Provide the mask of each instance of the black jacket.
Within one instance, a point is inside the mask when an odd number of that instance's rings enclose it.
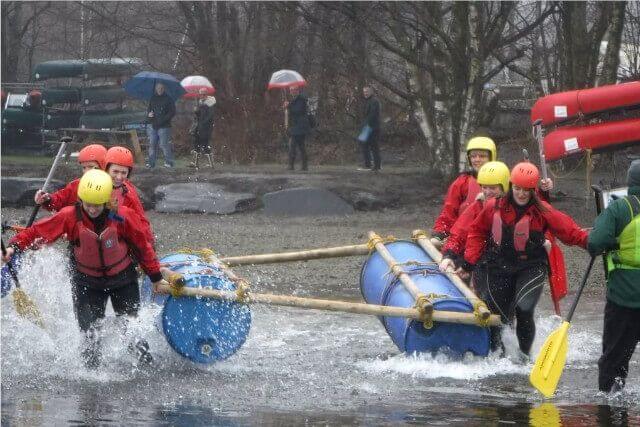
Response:
[[[290,135],[295,136],[310,134],[311,129],[308,117],[308,113],[307,98],[302,94],[300,94],[290,102],[288,106],[289,122],[288,121],[289,128],[288,130]]]
[[[378,130],[380,127],[380,103],[377,98],[372,95],[367,99],[365,107],[365,118],[364,125],[368,125],[374,130]]]
[[[154,94],[150,100],[149,105],[148,112],[153,111],[155,116],[152,118],[147,118],[154,129],[158,129],[171,127],[171,121],[175,113],[175,107],[174,102],[170,96],[165,93],[161,95]]]
[[[196,118],[197,122],[196,129],[196,133],[201,137],[209,137],[214,123],[214,112],[215,98],[211,97],[207,97],[206,99],[198,103],[195,113]]]

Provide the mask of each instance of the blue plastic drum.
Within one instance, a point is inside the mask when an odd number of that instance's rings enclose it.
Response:
[[[173,271],[182,274],[194,273],[197,274],[213,272],[214,268],[204,262],[200,257],[195,255],[178,253],[179,254],[171,254],[164,257],[159,260],[160,264],[169,268]],[[141,300],[142,304],[154,303],[163,306],[168,296],[163,294],[153,294],[152,289],[152,283],[146,275],[141,288]]]
[[[251,326],[251,313],[248,305],[230,301],[225,301],[212,298],[165,296],[161,316],[162,331],[169,345],[180,355],[194,362],[208,364],[228,358],[236,352],[245,342]],[[188,287],[196,287],[235,291],[237,286],[218,267],[206,263],[195,255],[176,254],[162,258],[161,262],[167,265],[171,270],[182,274]],[[151,283],[146,283],[143,287],[143,294],[151,295]]]
[[[468,352],[485,357],[489,351],[489,329],[478,326],[440,322],[434,322],[433,328],[425,329],[420,321],[398,317],[382,317],[381,320],[393,342],[401,351],[409,353],[430,353],[443,352],[453,356],[461,356]],[[408,241],[397,241],[385,245],[398,263],[416,262],[421,265],[406,265],[402,268],[409,274],[416,285],[424,294],[435,294],[439,297],[433,300],[434,310],[461,312],[473,312],[473,306],[446,276],[440,273],[433,261],[418,245]],[[415,300],[400,281],[391,273],[388,265],[378,253],[374,251],[362,267],[360,284],[363,297],[368,303],[409,308],[415,306]]]

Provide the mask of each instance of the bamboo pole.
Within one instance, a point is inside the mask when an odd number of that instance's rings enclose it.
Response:
[[[474,302],[481,302],[481,304],[477,304],[477,309],[482,319],[487,319],[491,314],[487,307],[465,283],[457,274],[449,272],[444,273],[462,294],[475,306]],[[430,241],[422,230],[414,230],[412,233],[412,237],[417,243],[435,262],[440,263],[442,256],[441,254]]]
[[[203,297],[243,303],[254,303],[283,306],[360,314],[379,316],[400,317],[409,318],[424,322],[424,316],[418,309],[360,303],[288,296],[281,295],[252,293],[242,296],[233,291],[227,291],[204,288],[182,287],[179,292],[180,296],[189,297]],[[472,313],[451,312],[435,310],[431,317],[435,321],[461,324],[478,325],[478,318]],[[169,285],[161,285],[157,288],[159,293],[172,294],[173,288]],[[494,315],[489,320],[489,326],[500,326],[500,318]]]
[[[315,249],[289,252],[227,257],[220,258],[221,261],[229,266],[256,265],[259,264],[278,263],[340,257],[360,255],[366,255],[370,252],[367,244],[354,245]]]
[[[412,295],[416,302],[416,306],[420,309],[424,311],[425,315],[429,316],[433,311],[433,307],[431,303],[415,284],[409,275],[404,272],[392,255],[385,246],[381,237],[373,231],[369,231],[368,236],[376,250],[385,261],[393,274],[397,276],[408,292]]]

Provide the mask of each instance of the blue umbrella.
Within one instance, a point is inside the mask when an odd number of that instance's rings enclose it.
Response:
[[[168,74],[156,72],[143,71],[138,73],[125,83],[123,87],[126,93],[136,98],[148,101],[153,96],[156,83],[162,83],[165,88],[165,93],[171,97],[175,101],[181,98],[186,92],[179,80]]]

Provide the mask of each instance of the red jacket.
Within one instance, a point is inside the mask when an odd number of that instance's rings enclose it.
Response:
[[[507,226],[514,226],[516,222],[516,212],[507,196],[487,201],[483,209],[472,223],[467,238],[466,247],[464,257],[466,263],[472,266],[478,262],[485,251],[488,242],[493,246],[492,231],[493,220],[497,202],[502,223]],[[530,216],[530,231],[543,234],[547,229],[567,245],[576,245],[586,248],[588,233],[577,225],[570,216],[555,209],[546,202],[541,201],[546,210],[542,211],[532,204],[526,209],[525,214]],[[508,236],[504,239],[514,238],[512,236]]]
[[[52,194],[50,201],[43,203],[42,207],[49,211],[60,211],[63,207],[74,205],[78,201],[77,194],[80,179],[77,179],[70,182],[63,188],[59,190]]]
[[[25,250],[37,240],[41,240],[45,243],[52,243],[66,234],[66,239],[73,242],[78,239],[79,231],[77,225],[75,206],[68,206],[61,209],[58,213],[38,221],[28,228],[14,236],[9,243],[17,247],[21,250]],[[161,278],[160,267],[155,251],[144,233],[144,228],[139,216],[128,207],[120,207],[116,213],[123,218],[123,222],[107,219],[116,223],[118,235],[125,239],[132,253],[136,258],[147,275],[155,282]],[[83,223],[88,229],[95,231],[94,224],[88,216],[83,212]]]
[[[441,213],[435,221],[432,232],[439,233],[449,234],[452,227],[464,209],[468,206],[472,204],[476,196],[480,193],[481,189],[473,175],[469,173],[464,173],[459,175],[449,187]]]
[[[450,230],[450,234],[445,243],[442,249],[442,254],[451,258],[454,257],[462,257],[464,254],[465,246],[467,238],[471,225],[475,219],[483,209],[485,202],[484,198],[477,200],[467,208],[464,211],[458,218]]]
[[[114,188],[112,195],[112,200],[117,198],[123,202],[118,204],[127,207],[131,209],[138,214],[143,225],[145,234],[149,240],[151,244],[154,244],[155,240],[151,225],[146,216],[145,212],[134,185],[129,180],[125,180],[123,185],[118,188]]]
[[[114,189],[112,195],[112,199],[116,198],[120,201],[119,206],[124,206],[130,208],[139,215],[144,227],[145,234],[152,244],[156,241],[150,223],[146,217],[145,212],[135,188],[129,180],[126,180],[123,186]],[[64,207],[73,205],[78,202],[77,193],[80,179],[77,179],[67,184],[64,188],[52,194],[50,201],[43,204],[42,206],[49,211],[59,211]]]

